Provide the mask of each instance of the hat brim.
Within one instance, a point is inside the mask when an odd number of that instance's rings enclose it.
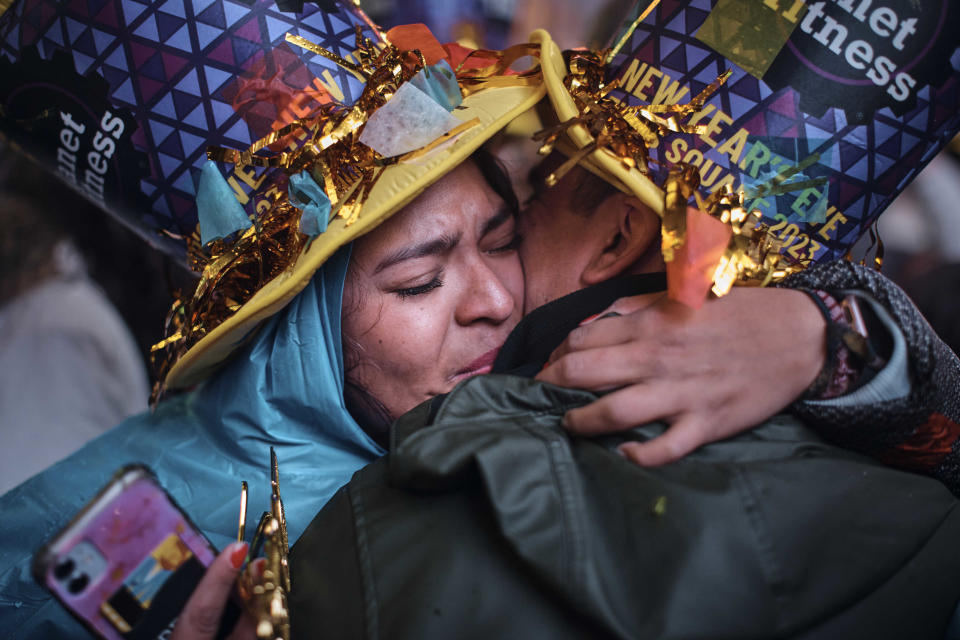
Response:
[[[655,183],[637,169],[625,166],[616,155],[601,147],[589,154],[582,162],[585,168],[609,181],[620,189],[626,188],[642,202],[662,217],[664,209],[664,193]],[[575,102],[563,83],[567,70],[561,51],[546,31],[538,30],[531,36],[541,43],[541,66],[544,84],[549,98],[559,122],[564,122],[581,115]],[[578,124],[568,128],[565,132],[575,149],[582,149],[593,143],[594,139],[585,126]]]
[[[484,89],[467,96],[453,115],[466,123],[476,117],[480,122],[419,160],[387,167],[374,185],[358,219],[349,225],[340,217],[335,218],[325,231],[311,241],[292,267],[266,284],[231,316],[207,334],[174,363],[165,379],[166,388],[172,389],[190,386],[206,378],[249,338],[261,323],[278,312],[307,285],[314,274],[336,251],[351,241],[373,229],[462,162],[513,119],[536,104],[545,95],[543,84],[515,86]]]

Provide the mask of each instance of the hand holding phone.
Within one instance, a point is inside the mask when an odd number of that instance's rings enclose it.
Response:
[[[122,468],[107,486],[53,539],[40,549],[34,559],[33,571],[37,580],[53,592],[58,599],[94,633],[109,640],[168,638],[179,613],[216,555],[216,550],[158,483],[156,477],[146,467],[135,465]]]
[[[248,544],[241,542],[234,542],[226,547],[210,566],[190,597],[178,619],[169,640],[213,640],[220,637],[220,623],[231,596],[235,590],[237,578],[248,551]],[[243,616],[227,637],[227,640],[254,640],[257,636],[257,626],[253,619],[248,616]],[[253,563],[248,569],[256,567],[261,560]]]

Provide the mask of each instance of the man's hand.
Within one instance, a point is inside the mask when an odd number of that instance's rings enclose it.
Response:
[[[221,618],[230,595],[233,589],[248,547],[246,543],[233,543],[225,548],[210,566],[192,594],[180,615],[171,636],[171,640],[213,640],[217,635]],[[256,638],[255,624],[244,614],[240,619],[228,638],[232,640],[252,640]]]
[[[563,425],[572,432],[584,435],[618,432],[659,419],[671,425],[663,435],[644,443],[633,442],[620,445],[621,452],[639,465],[654,466],[675,461],[704,444],[732,436],[771,417],[800,397],[824,366],[826,324],[818,308],[806,294],[794,290],[738,287],[722,298],[706,302],[699,311],[671,301],[662,294],[620,299],[606,311],[619,312],[621,317],[602,317],[577,328],[552,355],[549,364],[536,378],[562,386],[611,392],[589,405],[567,412]]]

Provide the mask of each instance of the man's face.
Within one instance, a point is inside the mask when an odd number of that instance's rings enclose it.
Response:
[[[574,212],[571,203],[573,192],[578,182],[575,175],[581,169],[574,169],[552,188],[540,189],[524,208],[519,217],[519,232],[523,238],[519,250],[524,269],[525,285],[524,314],[540,306],[582,288],[581,276],[591,257],[591,243],[583,241],[595,230],[588,215]]]

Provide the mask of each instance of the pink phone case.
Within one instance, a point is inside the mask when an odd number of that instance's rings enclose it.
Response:
[[[158,483],[153,473],[144,466],[129,466],[118,471],[113,480],[52,540],[36,554],[33,572],[38,581],[53,592],[71,612],[99,635],[110,640],[165,637],[194,587],[216,555],[216,551]]]

